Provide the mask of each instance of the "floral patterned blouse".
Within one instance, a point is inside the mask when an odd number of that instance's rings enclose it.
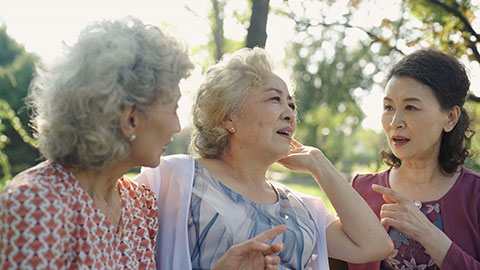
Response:
[[[156,199],[151,191],[125,178],[118,179],[118,187],[122,201],[122,232],[116,232],[104,214],[96,207],[91,198],[80,186],[72,173],[58,163],[46,161],[16,176],[0,194],[0,269],[155,269],[155,243],[158,223]]]
[[[391,255],[381,263],[381,270],[435,270],[439,269],[432,259],[421,244],[414,240],[410,239],[404,234],[393,227],[390,227],[389,234],[394,244],[394,249]],[[436,201],[432,202],[423,203],[420,209],[422,212],[435,226],[444,231],[443,226],[439,203]]]

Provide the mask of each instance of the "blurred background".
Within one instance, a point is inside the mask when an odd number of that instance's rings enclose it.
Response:
[[[17,173],[41,161],[29,123],[29,112],[25,107],[24,101],[35,65],[48,65],[70,45],[74,43],[80,31],[91,21],[119,18],[130,15],[140,18],[145,23],[156,25],[165,31],[174,33],[189,44],[191,56],[196,65],[191,77],[181,82],[182,96],[179,110],[183,131],[174,137],[174,143],[169,146],[166,154],[187,153],[191,126],[190,108],[193,94],[201,82],[202,74],[209,65],[213,64],[223,55],[243,47],[264,46],[272,56],[278,72],[288,81],[298,106],[298,128],[295,136],[300,142],[320,148],[349,181],[356,173],[380,171],[386,168],[380,161],[379,152],[387,147],[380,123],[384,82],[388,68],[404,55],[420,48],[432,47],[458,57],[469,69],[472,81],[471,92],[466,105],[475,125],[474,130],[480,131],[480,0],[234,0],[178,0],[174,1],[154,0],[125,1],[121,0],[86,0],[82,1],[52,0],[34,1],[16,0],[3,2],[0,17],[0,189]],[[285,183],[296,189],[315,195],[323,195],[311,178],[303,174],[293,174],[276,164],[270,169],[268,177]],[[480,173],[480,138],[478,133],[472,144],[476,154],[468,160],[466,166]],[[138,170],[133,170],[129,175],[133,177]]]

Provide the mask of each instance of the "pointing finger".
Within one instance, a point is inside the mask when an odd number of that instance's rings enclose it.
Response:
[[[382,195],[383,198],[385,202],[390,203],[396,203],[396,201],[385,195]]]
[[[401,203],[399,202],[409,201],[408,199],[399,193],[394,191],[391,189],[380,185],[374,184],[373,183],[372,188],[373,190],[383,195],[383,197],[385,200],[385,201],[390,203],[394,202]]]
[[[261,233],[252,239],[264,243],[278,235],[286,231],[287,227],[286,225],[280,225],[275,227],[274,227]]]

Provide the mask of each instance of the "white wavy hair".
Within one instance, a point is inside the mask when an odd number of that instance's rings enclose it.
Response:
[[[136,18],[130,17],[118,21],[104,21],[91,24],[82,31],[76,44],[68,48],[64,56],[47,69],[37,67],[36,76],[31,84],[27,103],[32,110],[32,122],[35,129],[40,151],[44,157],[68,167],[98,169],[105,166],[107,162],[124,158],[130,153],[129,143],[121,131],[120,124],[123,108],[134,105],[145,113],[158,99],[170,100],[170,92],[175,89],[182,78],[188,77],[190,70],[193,66],[188,56],[188,51],[185,44],[171,36],[165,34],[157,27],[146,25]]]
[[[255,49],[244,48],[237,51],[230,55],[226,55],[216,64],[208,68],[206,72],[204,81],[196,95],[193,107],[193,120],[194,128],[191,139],[190,146],[190,150],[193,154],[197,154],[205,158],[217,158],[226,152],[228,144],[229,133],[225,128],[221,126],[221,122],[230,114],[236,112],[240,112],[247,92],[253,87],[265,85],[272,75],[273,63],[267,54],[264,49],[256,47]]]

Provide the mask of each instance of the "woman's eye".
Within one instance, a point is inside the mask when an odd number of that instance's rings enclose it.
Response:
[[[389,111],[393,109],[394,108],[390,105],[384,105],[384,109],[385,111]]]
[[[291,109],[295,111],[296,107],[297,106],[293,103],[290,103],[289,106]]]
[[[404,108],[407,110],[416,110],[416,107],[409,105],[408,105]]]
[[[273,100],[280,102],[278,101],[281,101],[281,98],[277,96],[278,97],[274,97],[270,99]]]

